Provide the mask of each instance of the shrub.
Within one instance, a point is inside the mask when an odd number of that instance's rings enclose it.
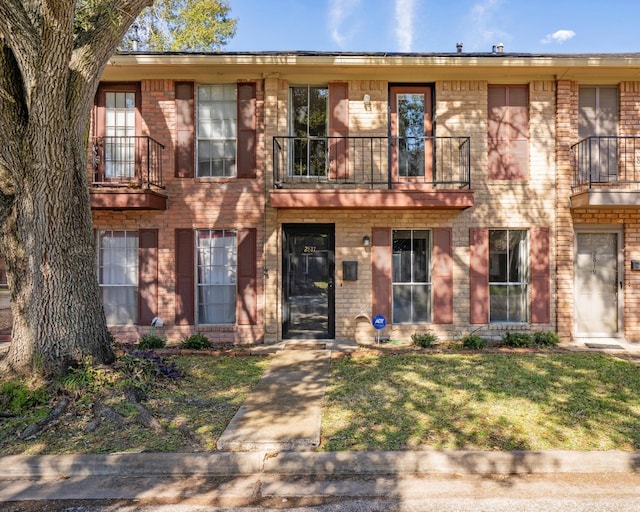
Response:
[[[533,342],[532,337],[529,333],[521,332],[508,332],[503,335],[502,342],[506,346],[517,348],[523,347],[527,347],[531,346]]]
[[[533,341],[535,345],[542,346],[557,346],[559,343],[559,336],[555,332],[549,331],[538,331],[533,334]]]
[[[473,349],[481,349],[486,348],[488,344],[488,340],[476,334],[469,334],[461,338],[462,343],[464,348]]]
[[[160,337],[156,335],[149,334],[145,334],[141,336],[138,342],[138,348],[141,350],[148,350],[152,349],[161,348],[165,346],[165,340]]]
[[[196,333],[185,338],[182,343],[182,347],[189,349],[202,350],[200,349],[210,348],[212,344],[210,340],[206,336],[201,333]]]
[[[425,348],[429,347],[437,341],[437,336],[433,333],[415,333],[410,337],[415,345]]]
[[[181,375],[176,363],[168,360],[156,354],[151,350],[135,350],[129,354],[126,354],[119,360],[118,365],[126,379],[127,384],[132,384],[145,388],[153,384],[158,377],[163,377],[173,379],[179,379]]]

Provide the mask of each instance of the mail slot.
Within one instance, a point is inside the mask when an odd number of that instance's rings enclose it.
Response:
[[[343,281],[353,281],[357,280],[357,261],[343,261]]]

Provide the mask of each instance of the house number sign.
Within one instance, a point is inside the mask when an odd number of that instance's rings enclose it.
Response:
[[[316,246],[304,246],[303,251],[303,253],[315,253],[316,251]]]

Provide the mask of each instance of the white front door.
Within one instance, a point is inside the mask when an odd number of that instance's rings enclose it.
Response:
[[[575,286],[575,332],[577,336],[588,337],[618,337],[622,332],[621,290],[622,276],[620,270],[620,249],[622,233],[618,231],[607,231],[594,229],[593,231],[577,231],[576,236],[576,253],[574,266]]]

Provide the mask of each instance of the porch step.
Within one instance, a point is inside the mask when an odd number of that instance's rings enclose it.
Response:
[[[322,342],[313,340],[304,340],[300,341],[295,341],[287,342],[284,346],[284,350],[326,350],[327,346],[326,342]]]

